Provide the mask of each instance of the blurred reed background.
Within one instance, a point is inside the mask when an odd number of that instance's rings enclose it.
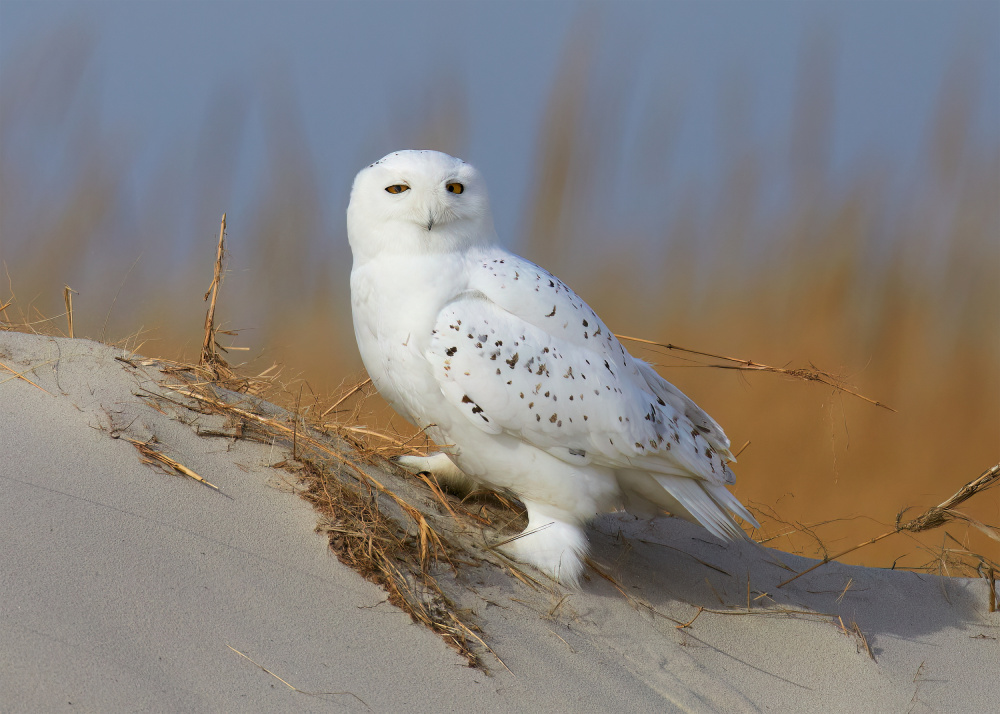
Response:
[[[823,41],[805,46],[800,62],[796,101],[785,144],[764,146],[747,141],[742,116],[753,82],[732,84],[717,139],[729,163],[721,191],[707,192],[695,181],[671,175],[672,195],[663,195],[683,106],[665,94],[635,135],[643,153],[621,144],[623,115],[610,109],[622,90],[614,78],[589,71],[591,29],[580,27],[567,45],[538,127],[537,162],[530,176],[486,176],[491,183],[518,181],[535,187],[511,247],[558,274],[588,301],[616,332],[779,366],[817,366],[897,410],[892,413],[826,387],[773,375],[725,371],[629,345],[717,418],[739,449],[737,496],[766,515],[771,546],[812,555],[842,549],[885,531],[905,506],[910,517],[939,502],[997,461],[1000,448],[1000,300],[995,289],[1000,256],[1000,144],[975,141],[970,126],[979,101],[970,63],[956,56],[917,166],[897,167],[871,157],[850,170],[848,180],[830,181],[832,70],[838,49]],[[115,121],[94,110],[83,70],[91,39],[71,31],[44,46],[30,47],[6,66],[0,105],[0,305],[15,297],[5,317],[65,330],[63,285],[75,288],[75,335],[126,342],[146,355],[196,361],[220,215],[240,168],[228,128],[245,122],[246,97],[237,91],[219,96],[208,111],[201,137],[178,137],[178,154],[202,156],[199,172],[182,178],[204,242],[194,245],[176,239],[186,229],[169,210],[182,164],[164,165],[150,195],[133,196],[129,176],[135,157],[117,141]],[[353,340],[349,301],[350,256],[343,224],[317,180],[291,86],[276,82],[262,126],[268,149],[253,216],[230,224],[228,273],[218,308],[226,329],[237,330],[230,362],[246,361],[251,372],[283,364],[281,383],[294,395],[302,379],[319,398],[334,393],[363,370]],[[467,97],[454,81],[428,79],[424,103],[410,108],[397,144],[462,154],[467,133]],[[973,528],[953,524],[917,537],[900,535],[848,556],[848,562],[901,567],[948,564],[948,550],[962,545],[998,561],[1000,548]],[[61,143],[63,161],[36,171],[60,171],[62,192],[40,196],[10,152],[26,134]],[[970,516],[1000,525],[1000,500],[995,489],[966,505]],[[679,206],[660,222],[629,220],[628,201]],[[375,397],[368,427],[409,429]],[[144,234],[141,257],[106,238],[131,230]],[[767,207],[775,181],[791,187],[793,199],[778,212]],[[607,184],[623,156],[636,157],[623,184]],[[364,162],[340,168],[351,177]]]

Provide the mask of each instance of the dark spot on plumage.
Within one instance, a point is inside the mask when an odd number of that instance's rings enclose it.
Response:
[[[505,360],[511,369],[514,369],[517,363],[519,358],[519,354],[515,352],[510,359]]]
[[[601,330],[600,325],[594,333],[595,337],[596,336],[601,334]]]
[[[528,403],[529,408],[533,408],[534,404],[534,402],[532,401]]]
[[[473,339],[474,336],[471,333],[467,335],[468,339]]]
[[[503,343],[502,340],[498,340],[495,342],[495,346],[502,346]]]
[[[563,378],[571,378],[575,379],[575,377],[573,374],[572,366],[570,366],[567,371],[563,376],[565,377]]]
[[[635,447],[639,449],[643,449],[645,448],[642,443],[638,442],[635,442]]]
[[[699,431],[696,429],[692,429],[691,434],[694,439],[696,439],[699,435]]]
[[[473,403],[473,400],[467,395],[463,395],[462,399],[462,403]]]
[[[551,317],[555,315],[556,313],[556,305],[554,305],[552,310],[551,313],[547,314],[546,317]]]
[[[712,453],[712,452],[710,448],[705,448],[704,453],[705,457],[711,459]]]
[[[495,361],[499,355],[501,353],[499,352],[495,352],[491,353],[490,358],[491,361]]]
[[[570,395],[569,398],[570,401],[573,401],[574,400],[574,396],[572,395]]]
[[[473,407],[472,412],[473,414],[477,414],[482,412],[484,410],[479,406],[477,405]]]
[[[556,424],[557,427],[561,427],[562,423],[561,419],[560,421],[559,419]]]
[[[586,415],[583,416],[584,421],[587,421],[589,417]]]
[[[542,351],[544,353],[542,354],[546,354],[550,351],[548,347],[544,347]]]
[[[500,375],[501,373],[501,371],[498,367],[496,370],[496,375]]]
[[[711,430],[707,427],[702,425],[696,425],[696,428],[703,433],[709,433],[710,431]]]
[[[539,414],[536,414],[536,422],[540,422],[540,418],[541,419]]]
[[[569,449],[569,453],[574,456],[582,457],[586,457],[586,451],[582,449],[574,449]]]
[[[604,360],[604,365],[608,371],[612,374],[613,377],[614,373],[609,364],[607,360]]]
[[[587,332],[585,330],[584,334],[584,338],[586,339],[589,339],[589,336]]]
[[[551,279],[547,282],[549,283],[549,287],[555,287],[555,284]]]
[[[453,356],[457,352],[457,348],[458,347],[454,346],[447,349],[446,348],[446,353],[449,357]]]
[[[549,419],[550,423],[555,423],[557,420],[557,414],[553,413]]]
[[[662,406],[666,406],[665,402],[659,397],[657,397],[657,403]]]
[[[488,335],[484,334],[477,336],[479,341],[482,342],[486,342],[488,339]]]
[[[546,370],[546,366],[543,362],[542,364],[540,364],[535,374],[540,376],[544,372],[548,377],[548,374]]]
[[[670,449],[671,451],[672,446],[668,441],[665,446],[665,449],[669,451]]]

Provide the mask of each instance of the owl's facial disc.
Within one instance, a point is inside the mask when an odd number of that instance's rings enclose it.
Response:
[[[435,151],[401,151],[389,155],[361,171],[356,179],[348,212],[348,226],[353,248],[361,254],[374,254],[375,250],[410,251],[428,251],[451,250],[463,245],[493,242],[495,236],[486,188],[476,169],[456,158]],[[408,243],[403,237],[407,232],[396,232],[408,226],[413,241]],[[382,242],[382,236],[392,236],[392,241]]]

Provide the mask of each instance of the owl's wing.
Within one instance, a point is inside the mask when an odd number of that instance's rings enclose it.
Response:
[[[564,284],[528,262],[506,254],[504,266],[511,264],[507,275],[487,267],[484,275],[473,275],[469,289],[447,304],[438,316],[427,355],[443,393],[474,425],[489,433],[506,432],[571,463],[596,463],[618,468],[634,468],[660,474],[701,479],[717,484],[732,483],[733,476],[724,463],[729,459],[728,440],[716,424],[688,399],[644,364],[632,358],[594,312]]]
[[[736,462],[729,449],[730,441],[720,426],[692,400],[663,378],[648,364],[631,356],[613,333],[583,300],[559,279],[544,269],[518,256],[494,249],[471,261],[471,288],[486,295],[500,307],[548,333],[561,337],[573,345],[597,351],[614,360],[621,360],[624,366],[637,365],[648,389],[691,422],[726,460]]]

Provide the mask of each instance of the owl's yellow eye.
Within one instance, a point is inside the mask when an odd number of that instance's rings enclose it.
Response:
[[[399,184],[395,184],[397,185],[392,185],[385,188],[385,191],[391,194],[399,194],[404,192],[410,189],[410,187],[405,185]]]
[[[446,184],[447,191],[457,194],[460,194],[464,192],[464,184],[454,182]]]

